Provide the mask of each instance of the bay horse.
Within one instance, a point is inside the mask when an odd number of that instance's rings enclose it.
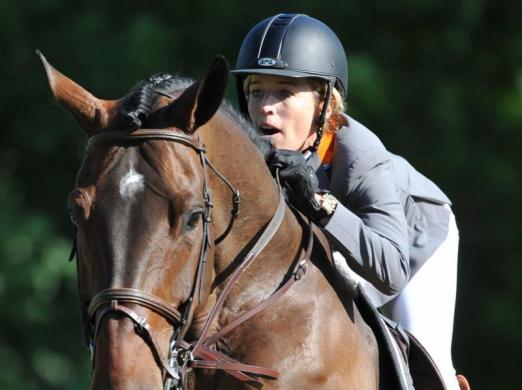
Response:
[[[39,51],[54,98],[72,113],[90,140],[69,201],[71,216],[76,227],[75,250],[77,257],[79,290],[86,337],[92,353],[91,389],[331,389],[379,389],[379,359],[376,341],[349,294],[335,287],[330,250],[316,229],[314,250],[310,252],[310,233],[306,223],[283,202],[281,192],[265,163],[262,140],[256,139],[255,131],[223,100],[229,65],[219,56],[196,83],[166,74],[151,76],[120,100],[100,100],[51,66]]]

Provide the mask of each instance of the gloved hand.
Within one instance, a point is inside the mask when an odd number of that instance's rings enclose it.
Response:
[[[306,215],[315,221],[323,217],[319,204],[315,198],[315,193],[319,191],[317,175],[307,163],[302,153],[297,151],[279,149],[274,151],[268,163],[270,170],[274,176],[277,169],[279,169],[279,176],[281,184],[288,196],[291,203]]]

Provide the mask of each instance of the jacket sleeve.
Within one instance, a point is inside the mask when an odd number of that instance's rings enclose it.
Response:
[[[347,167],[345,192],[330,220],[325,227],[325,231],[337,250],[347,259],[351,268],[374,285],[378,290],[390,296],[400,291],[408,283],[410,273],[409,262],[408,229],[404,212],[395,183],[392,163],[387,152],[381,150],[361,156]]]

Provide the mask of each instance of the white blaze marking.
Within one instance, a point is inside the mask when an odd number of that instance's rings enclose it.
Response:
[[[129,171],[120,181],[119,191],[121,196],[125,199],[129,199],[133,197],[139,191],[143,190],[144,186],[144,176],[138,173],[132,167]]]

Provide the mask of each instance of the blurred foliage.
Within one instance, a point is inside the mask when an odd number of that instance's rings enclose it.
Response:
[[[257,22],[277,12],[292,11],[307,13],[329,24],[344,43],[350,58],[348,112],[376,132],[393,152],[402,155],[439,184],[453,200],[461,234],[459,284],[454,343],[455,368],[469,376],[474,389],[517,389],[522,336],[518,326],[522,321],[520,298],[522,291],[521,233],[522,207],[519,154],[522,143],[522,3],[512,0],[476,0],[442,1],[424,0],[376,1],[265,1],[256,5],[237,0],[188,2],[159,0],[148,4],[134,0],[123,1],[7,0],[0,2],[0,45],[2,49],[0,111],[3,126],[0,159],[0,293],[3,315],[0,325],[0,389],[74,389],[87,387],[90,361],[82,342],[76,287],[75,264],[67,262],[71,233],[65,203],[81,160],[85,139],[75,122],[52,99],[42,67],[34,53],[38,47],[56,67],[102,98],[122,97],[137,81],[157,71],[170,71],[196,78],[216,54],[223,54],[233,63],[243,35]],[[227,96],[235,102],[232,85]]]

